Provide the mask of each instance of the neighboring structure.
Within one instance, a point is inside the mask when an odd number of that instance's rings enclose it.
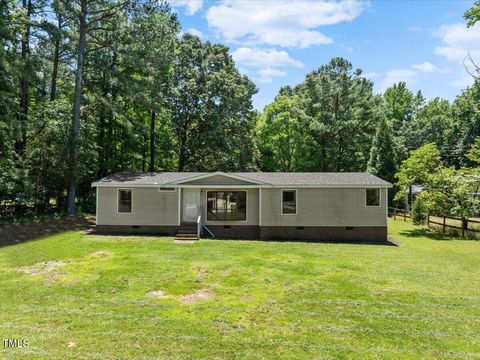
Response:
[[[224,238],[280,239],[351,241],[377,241],[382,242],[387,240],[387,192],[391,184],[371,174],[365,173],[270,173],[261,172],[241,173],[210,173],[165,172],[161,173],[119,173],[104,178],[92,184],[97,189],[97,232],[113,232],[175,234],[182,238],[189,236],[194,237],[201,234]]]
[[[405,201],[406,207],[407,209],[411,209],[416,198],[420,193],[424,190],[422,186],[413,184],[414,185],[409,186],[405,191]]]

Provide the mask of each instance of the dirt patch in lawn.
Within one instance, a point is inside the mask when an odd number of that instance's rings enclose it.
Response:
[[[17,270],[22,273],[34,276],[39,275],[48,275],[49,280],[54,281],[58,275],[62,274],[60,268],[67,264],[62,261],[50,261],[48,262],[38,263],[32,266],[21,268]]]
[[[170,296],[165,292],[161,290],[153,290],[146,293],[146,296],[156,298],[166,298]]]
[[[112,252],[107,250],[98,250],[100,251],[96,251],[91,254],[93,257],[104,258],[112,254]]]
[[[208,300],[212,298],[213,298],[213,293],[211,290],[207,289],[202,289],[192,294],[190,294],[181,296],[180,299],[183,303],[188,304],[194,304],[200,301],[204,300]]]

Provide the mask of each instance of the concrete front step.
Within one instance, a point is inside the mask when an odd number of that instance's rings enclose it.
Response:
[[[197,229],[196,228],[194,229],[179,228],[178,230],[177,228],[177,233],[188,233],[195,234],[197,233]]]

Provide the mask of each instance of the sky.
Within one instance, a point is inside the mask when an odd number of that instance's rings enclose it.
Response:
[[[420,90],[427,99],[440,97],[452,100],[473,81],[464,66],[469,65],[468,56],[480,60],[480,25],[472,28],[466,28],[463,13],[473,5],[474,0],[444,0],[364,1],[356,0],[318,1],[236,0],[215,1],[195,0],[174,0],[170,3],[178,14],[183,32],[195,34],[203,40],[226,45],[240,72],[247,75],[258,86],[258,92],[253,99],[254,107],[260,111],[273,100],[282,85],[294,86],[302,82],[306,74],[329,62],[334,57],[341,56],[352,62],[354,68],[363,69],[363,75],[374,82],[374,93],[380,93],[397,82],[404,80],[412,91]]]

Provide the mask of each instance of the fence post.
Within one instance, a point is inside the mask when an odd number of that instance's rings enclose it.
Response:
[[[406,222],[406,212],[404,209],[403,213],[404,217],[404,222]]]
[[[443,220],[442,233],[445,233],[446,229],[446,218],[444,215]]]
[[[396,208],[394,208],[394,220],[396,220]]]
[[[465,234],[465,230],[469,229],[468,228],[468,219],[467,219],[463,217],[462,218],[462,233],[461,237],[464,238]]]
[[[431,226],[430,225],[430,221],[429,216],[430,216],[428,212],[427,214],[427,227]]]

